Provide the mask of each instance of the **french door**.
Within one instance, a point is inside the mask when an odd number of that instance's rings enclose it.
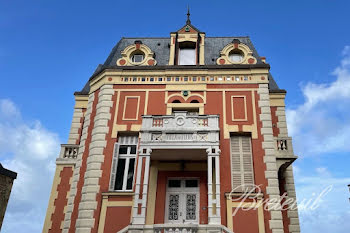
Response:
[[[168,180],[167,187],[166,199],[165,218],[165,223],[187,224],[192,223],[199,223],[199,179],[195,178],[172,178]]]

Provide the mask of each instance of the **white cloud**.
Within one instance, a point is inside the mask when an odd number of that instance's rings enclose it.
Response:
[[[342,54],[344,56],[339,66],[331,74],[336,78],[333,82],[326,84],[307,83],[302,89],[304,97],[304,103],[295,108],[286,110],[288,125],[290,134],[293,138],[296,152],[302,156],[316,155],[325,153],[350,152],[350,144],[346,143],[350,135],[350,72],[350,46],[346,46]]]
[[[323,167],[319,167],[314,170],[314,175],[305,175],[299,170],[295,174],[295,179],[297,182],[296,186],[298,202],[308,203],[304,200],[315,200],[320,193],[328,187],[332,187],[330,191],[321,197],[321,201],[319,203],[319,207],[313,210],[306,208],[299,204],[299,212],[301,228],[302,232],[313,232],[324,233],[328,232],[347,233],[350,228],[350,222],[349,193],[347,185],[350,183],[350,177],[346,178],[335,178],[327,168]]]
[[[0,115],[3,117],[17,117],[21,114],[20,113],[17,108],[14,104],[13,102],[8,99],[1,99],[0,102]]]
[[[350,225],[349,191],[347,185],[350,184],[350,177],[346,173],[341,177],[333,175],[342,173],[338,171],[330,171],[327,167],[321,166],[312,168],[315,164],[310,164],[310,160],[322,161],[322,164],[327,164],[327,156],[319,156],[324,155],[335,154],[339,155],[350,152],[350,144],[348,141],[350,134],[350,46],[346,46],[342,53],[343,57],[339,65],[331,74],[334,79],[331,83],[308,83],[302,87],[302,92],[304,96],[304,102],[300,105],[294,108],[290,108],[286,110],[289,132],[293,138],[294,150],[298,156],[306,158],[296,162],[308,169],[307,172],[299,167],[295,167],[294,172],[298,202],[302,203],[306,200],[314,199],[328,187],[332,187],[330,192],[323,196],[319,206],[316,210],[312,210],[301,204],[299,211],[302,232],[331,232],[344,233],[349,231]],[[306,159],[309,156],[315,156],[314,158]]]
[[[12,233],[37,232],[41,232],[44,220],[52,183],[54,170],[55,167],[54,162],[59,152],[59,140],[58,135],[44,128],[39,121],[29,122],[25,122],[22,118],[21,112],[11,100],[0,100],[0,160],[4,167],[17,172],[18,176],[14,183],[2,228],[2,232]]]

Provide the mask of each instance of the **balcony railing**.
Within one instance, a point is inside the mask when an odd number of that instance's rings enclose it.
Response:
[[[185,225],[187,224],[160,224],[154,226],[154,233],[196,233],[198,229],[198,225],[191,224]]]
[[[277,158],[278,157],[294,156],[293,148],[292,143],[292,138],[290,137],[278,137],[276,138],[275,139],[275,146]]]
[[[194,233],[198,232],[207,233],[235,233],[226,227],[222,225],[205,225],[199,224],[201,225],[193,224],[156,224],[154,225],[130,225],[119,231],[116,233],[126,233],[131,232],[129,233],[140,232],[165,233]]]
[[[61,144],[61,152],[60,150],[59,160],[61,161],[76,160],[78,153],[79,149],[79,145],[69,144]]]
[[[165,130],[170,131],[179,131],[188,130],[192,131],[205,130],[218,130],[218,115],[187,115],[186,112],[179,111],[174,113],[174,115],[154,116],[149,115],[143,116],[142,129],[145,130],[152,130],[161,131]]]
[[[154,116],[147,115],[143,117],[141,132],[141,142],[148,143],[179,143],[183,142],[185,143],[214,142],[218,142],[219,138],[219,115],[187,115],[186,112],[175,112],[174,115]]]

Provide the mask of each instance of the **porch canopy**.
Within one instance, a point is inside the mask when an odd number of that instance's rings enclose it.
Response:
[[[219,157],[220,153],[219,144],[219,115],[191,115],[184,111],[178,111],[171,115],[155,116],[147,115],[143,116],[142,122],[141,135],[139,150],[138,164],[145,164],[144,169],[142,166],[138,166],[136,181],[134,209],[133,214],[133,224],[145,224],[145,218],[148,182],[150,159],[159,160],[207,160],[208,168],[208,190],[212,190],[214,184],[216,193],[208,192],[208,220],[209,224],[221,224],[220,209],[220,162]],[[142,185],[142,195],[139,193]],[[143,182],[141,179],[143,173]]]

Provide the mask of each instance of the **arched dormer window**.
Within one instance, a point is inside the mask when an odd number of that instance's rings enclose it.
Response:
[[[194,42],[187,41],[179,43],[179,52],[178,61],[178,65],[196,65],[196,43]]]
[[[131,59],[132,62],[135,63],[140,63],[144,60],[145,56],[145,55],[141,50],[137,50],[135,51],[130,55]]]
[[[152,66],[156,65],[157,62],[154,58],[154,54],[150,48],[142,43],[141,41],[135,41],[135,43],[128,46],[120,53],[122,57],[117,60],[116,64],[119,66]]]

